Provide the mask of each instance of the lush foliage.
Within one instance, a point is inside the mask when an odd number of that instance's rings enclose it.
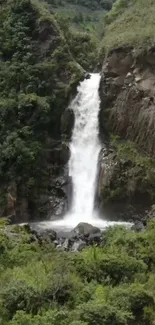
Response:
[[[124,46],[122,45],[129,46],[134,46],[138,48],[145,48],[154,45],[155,21],[154,23],[155,7],[155,2],[151,0],[146,1],[144,0],[118,0],[113,6],[113,8],[106,18],[107,26],[105,32],[105,36],[103,40],[103,48],[107,53],[111,49],[115,47]]]
[[[90,71],[94,69],[95,66],[96,68],[97,62],[97,41],[95,37],[89,33],[83,32],[74,31],[70,28],[71,26],[69,20],[63,17],[59,14],[60,15],[56,15],[57,21],[58,21],[60,26],[63,31],[69,47],[72,54],[74,58],[86,71]]]
[[[110,142],[115,151],[115,156],[114,158],[115,166],[113,170],[113,175],[110,182],[108,186],[105,186],[102,190],[103,197],[106,202],[117,202],[122,201],[126,199],[130,202],[134,203],[134,199],[137,200],[143,198],[143,202],[141,202],[141,206],[146,204],[150,205],[154,203],[155,195],[155,173],[154,160],[143,153],[139,152],[136,146],[133,142],[129,141],[125,141],[121,140],[119,136],[111,136],[111,140]]]
[[[38,194],[38,190],[42,185],[42,179],[45,167],[46,149],[46,141],[48,137],[60,139],[60,123],[61,115],[66,107],[71,89],[71,85],[78,81],[81,76],[81,71],[72,58],[65,40],[54,18],[42,4],[36,1],[24,0],[11,0],[6,2],[1,6],[0,15],[0,121],[1,125],[0,132],[0,182],[4,192],[12,181],[16,182],[18,198],[23,196],[30,197],[32,204]]]
[[[101,35],[101,33],[100,29],[104,30],[103,29],[103,23],[105,15],[105,13],[111,9],[112,5],[115,0],[60,0],[46,0],[49,4],[51,10],[61,15],[62,18],[66,17],[65,18],[70,20],[72,30],[78,30],[90,33],[92,34]]]
[[[7,325],[105,325],[120,325],[154,324],[155,316],[154,309],[155,305],[154,298],[155,292],[154,277],[155,257],[154,253],[155,249],[155,223],[151,221],[146,230],[140,233],[135,233],[131,230],[120,227],[109,228],[103,235],[103,240],[100,247],[91,247],[84,250],[79,254],[59,251],[55,249],[53,245],[45,241],[40,243],[33,240],[33,235],[17,227],[12,228],[1,225],[0,232],[0,249],[1,253],[0,268],[1,275],[0,290],[0,315],[2,324]]]
[[[94,1],[90,0],[78,0],[80,1],[74,0],[67,0],[66,2],[77,5],[78,3],[78,5],[86,7],[90,9],[95,10],[101,9],[110,10],[114,1],[112,0],[92,0]],[[49,0],[49,2],[51,1],[52,3],[52,0]],[[55,5],[57,4],[55,0]],[[58,4],[59,6],[59,1]]]

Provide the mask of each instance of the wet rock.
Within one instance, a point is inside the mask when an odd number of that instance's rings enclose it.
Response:
[[[72,109],[68,109],[66,110],[65,110],[61,117],[61,133],[69,138],[71,137],[72,132],[74,124],[75,118],[74,113]]]
[[[100,242],[101,238],[101,232],[96,232],[98,233],[90,234],[89,238],[89,242],[90,244],[94,242]]]
[[[139,221],[135,222],[135,224],[131,227],[131,231],[132,230],[136,232],[139,232],[145,230],[145,227],[143,223]]]
[[[31,228],[29,224],[24,224],[19,227],[25,232],[30,233],[34,233],[34,232]]]
[[[91,77],[91,75],[87,72],[85,72],[84,77],[84,79],[90,79]]]
[[[52,229],[43,228],[36,224],[30,224],[30,232],[36,236],[37,240],[41,241],[47,240],[45,241],[53,242],[57,239],[57,235],[56,231],[55,231]]]
[[[95,227],[88,223],[80,223],[73,229],[72,233],[73,237],[75,234],[75,237],[80,237],[78,238],[83,237],[81,238],[85,237],[90,238],[94,236],[94,238],[100,234],[101,236],[101,232],[99,228],[97,227]]]
[[[63,238],[65,237],[59,238],[59,235],[57,239],[57,240],[54,241],[54,243],[57,249],[61,249],[63,251],[70,251],[72,246],[72,242],[73,243],[69,238]]]
[[[66,206],[66,198],[64,193],[64,196],[60,196],[54,195],[49,198],[49,202],[50,202],[51,209],[49,209],[49,212],[48,217],[50,218],[51,215],[53,215],[57,217],[62,216],[64,212],[65,212],[67,207]]]
[[[52,242],[56,245],[54,246],[57,246],[59,245],[59,241],[57,239]]]
[[[62,167],[60,171],[58,169],[58,173],[57,177],[53,178],[53,174],[51,173],[49,191],[49,196],[48,198],[49,202],[48,207],[48,211],[46,215],[48,218],[46,219],[50,219],[53,215],[53,217],[61,217],[65,214],[68,209],[71,195],[71,190],[69,191],[71,179],[68,176],[68,167],[67,165],[63,167]]]
[[[56,249],[64,251],[76,252],[80,252],[86,247],[94,245],[94,241],[98,247],[102,244],[103,238],[100,229],[89,224],[85,223],[80,223],[75,229],[75,233],[73,229],[73,231],[61,231],[57,233],[53,229],[45,228],[39,223],[32,223],[26,224],[11,226],[7,226],[5,230],[7,235],[15,240],[20,241],[21,236],[21,232],[29,234],[27,241],[30,243],[36,242],[41,245],[46,242],[54,245]]]
[[[46,151],[46,155],[49,163],[57,163],[57,165],[62,166],[66,165],[70,157],[70,150],[66,143],[62,143],[59,147],[54,147],[56,148],[49,149]]]
[[[89,73],[85,71],[82,76],[81,81],[84,81],[86,79],[90,79],[91,78],[91,74],[89,74]]]
[[[70,240],[66,238],[62,246],[64,250],[69,250],[70,244]]]
[[[56,231],[55,231],[51,229],[47,229],[49,230],[45,230],[47,231],[42,233],[46,235],[44,236],[48,236],[52,242],[53,241],[56,240],[57,236]]]
[[[81,240],[79,240],[75,242],[74,243],[72,246],[71,251],[74,252],[78,252],[82,251],[82,248],[83,250],[86,246],[87,245],[86,242],[80,239]]]

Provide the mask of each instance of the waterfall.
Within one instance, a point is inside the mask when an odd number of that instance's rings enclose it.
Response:
[[[78,88],[78,92],[76,98],[71,102],[70,107],[74,112],[75,118],[75,122],[70,145],[71,155],[69,163],[69,176],[71,177],[73,188],[71,209],[70,210],[63,220],[55,221],[52,225],[72,228],[81,222],[85,222],[100,226],[104,223],[104,227],[106,222],[98,218],[94,210],[94,199],[95,195],[98,158],[101,147],[98,136],[98,116],[100,104],[100,100],[98,91],[100,80],[100,75],[96,73],[89,76],[91,77],[81,82]]]
[[[100,80],[100,74],[91,74],[90,79],[86,79],[80,83],[76,98],[71,102],[70,107],[74,112],[75,118],[75,122],[70,145],[71,155],[69,163],[69,176],[71,177],[73,186],[72,202],[70,210],[64,218],[60,220],[51,221],[51,227],[66,229],[71,229],[81,222],[86,222],[99,227],[103,229],[109,225],[115,224],[117,222],[108,222],[99,218],[94,210],[94,201],[96,186],[96,178],[97,174],[98,158],[101,147],[98,136],[98,116],[100,104],[100,100],[98,92]],[[50,221],[46,224],[50,227]]]
[[[94,218],[94,204],[95,186],[97,171],[98,156],[101,148],[98,137],[98,117],[100,102],[98,91],[100,79],[100,74],[91,74],[91,78],[83,81],[78,88],[78,94],[69,107],[73,109],[75,116],[75,123],[70,146],[71,152],[71,157],[69,163],[69,175],[71,176],[73,187],[73,196],[71,210],[67,218],[69,222],[78,223],[83,221],[88,222],[92,222]]]

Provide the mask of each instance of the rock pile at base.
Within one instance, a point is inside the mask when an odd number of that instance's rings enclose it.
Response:
[[[91,225],[92,224],[84,223],[79,223],[74,229],[69,232],[62,231],[55,233],[57,232],[52,229],[46,229],[42,227],[38,224],[27,224],[20,227],[23,227],[31,236],[31,240],[34,241],[38,241],[41,243],[45,241],[52,243],[59,249],[67,251],[71,251],[76,252],[80,251],[87,246],[93,245],[94,244],[98,245],[101,243],[102,239],[102,234],[100,229]]]

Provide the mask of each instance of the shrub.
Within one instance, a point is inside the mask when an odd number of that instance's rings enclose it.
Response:
[[[121,311],[114,307],[107,304],[91,302],[86,303],[88,304],[84,304],[79,308],[80,319],[85,322],[89,325],[127,325],[128,321],[132,319],[132,317],[130,313]]]
[[[105,254],[103,250],[99,249],[95,252],[95,248],[90,248],[83,252],[84,258],[83,264],[79,268],[79,273],[89,281],[96,279],[97,282],[102,283],[106,283],[107,281],[113,285],[117,285],[123,281],[128,282],[132,281],[137,273],[141,273],[145,272],[147,268],[145,264],[141,261],[139,261],[135,258],[124,254],[120,255]]]

